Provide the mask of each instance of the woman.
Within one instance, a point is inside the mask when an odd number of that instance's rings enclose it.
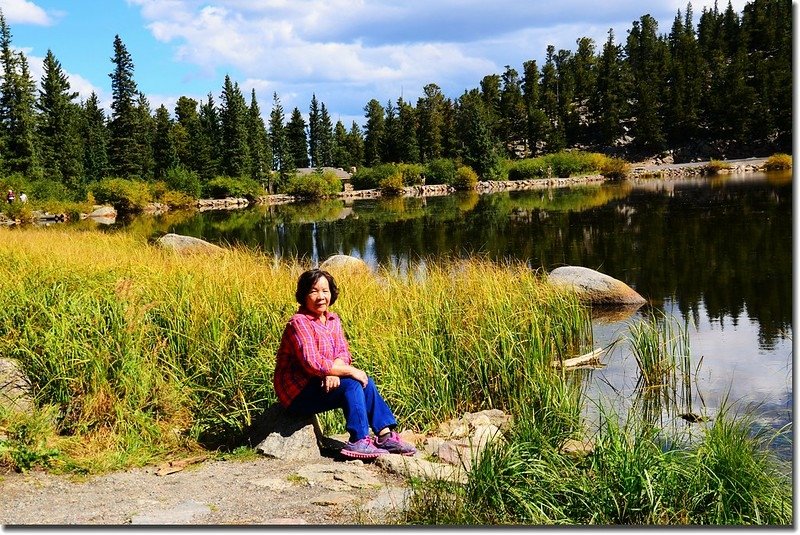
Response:
[[[304,272],[298,279],[295,298],[300,306],[285,328],[277,354],[273,383],[280,403],[290,411],[302,415],[310,415],[342,407],[350,438],[340,453],[348,457],[370,459],[386,453],[413,455],[417,449],[399,438],[395,430],[397,424],[394,416],[373,382],[364,371],[351,365],[352,359],[338,315],[328,310],[338,298],[338,289],[331,274],[324,270],[315,269]],[[375,439],[370,436],[370,427],[375,432]]]

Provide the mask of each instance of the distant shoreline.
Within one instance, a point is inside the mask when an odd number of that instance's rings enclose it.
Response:
[[[567,177],[534,179],[511,181],[479,181],[474,191],[481,194],[498,192],[558,188],[587,184],[597,184],[613,180],[597,174]],[[676,164],[639,162],[631,164],[631,172],[626,180],[645,178],[669,178],[699,175],[709,162],[708,160]],[[457,192],[454,188],[446,185],[420,185],[406,187],[401,197],[427,197],[447,195]],[[721,161],[731,165],[730,169],[721,170],[718,174],[726,174],[756,172],[760,170],[767,158],[754,158]],[[379,189],[366,189],[339,193],[336,198],[346,200],[383,198]],[[290,195],[278,194],[259,198],[256,204],[277,205],[301,201]]]

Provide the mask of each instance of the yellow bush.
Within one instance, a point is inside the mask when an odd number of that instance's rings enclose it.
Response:
[[[623,159],[619,158],[606,157],[600,166],[600,173],[605,177],[613,179],[623,179],[630,173],[630,164]]]
[[[792,156],[788,154],[780,153],[776,153],[769,157],[766,161],[764,165],[764,169],[770,171],[779,170],[783,170],[792,169]]]

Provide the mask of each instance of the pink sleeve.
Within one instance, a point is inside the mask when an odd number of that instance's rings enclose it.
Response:
[[[313,327],[309,321],[305,319],[294,319],[289,323],[292,327],[291,334],[292,345],[294,349],[294,352],[303,368],[309,373],[316,376],[325,376],[333,364],[332,360],[326,359],[320,354],[314,334]]]

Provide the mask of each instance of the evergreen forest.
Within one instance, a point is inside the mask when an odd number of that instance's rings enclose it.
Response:
[[[181,95],[172,111],[162,105],[155,110],[136,84],[134,62],[119,34],[114,40],[110,68],[112,102],[110,111],[102,109],[96,93],[80,101],[53,50],[47,50],[40,82],[33,80],[25,54],[13,48],[11,28],[0,13],[0,176],[31,183],[38,196],[82,200],[97,182],[111,177],[160,183],[191,193],[215,179],[232,177],[250,180],[273,192],[280,192],[296,168],[332,166],[345,169],[377,166],[384,163],[428,164],[438,159],[450,159],[471,167],[483,178],[496,178],[502,160],[534,157],[570,149],[592,150],[631,160],[672,151],[677,161],[697,156],[723,158],[791,151],[792,117],[792,6],[790,0],[753,0],[739,14],[730,6],[703,10],[696,25],[691,3],[677,12],[670,29],[659,29],[656,20],[647,13],[633,22],[625,37],[610,31],[604,44],[583,36],[576,39],[574,51],[547,47],[544,63],[531,60],[487,76],[458,96],[446,96],[435,82],[427,84],[416,102],[371,100],[364,105],[364,124],[333,122],[330,109],[313,95],[305,118],[301,109],[284,110],[279,94],[273,94],[270,113],[263,115],[254,90],[248,94],[227,75],[218,94],[211,92],[201,101]]]

